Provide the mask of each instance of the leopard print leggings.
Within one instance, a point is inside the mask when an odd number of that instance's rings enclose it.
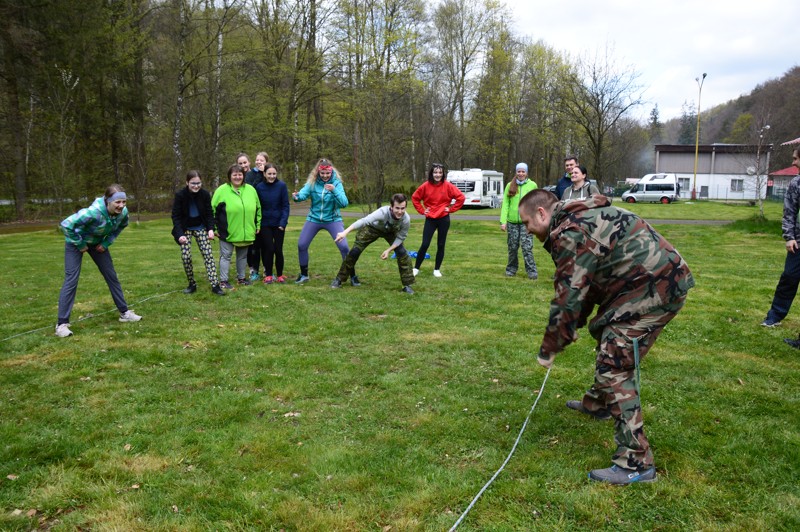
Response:
[[[219,284],[216,267],[213,256],[212,248],[208,239],[207,231],[201,230],[187,230],[184,234],[188,241],[184,244],[180,244],[182,260],[185,272],[190,285],[196,284],[194,277],[191,250],[191,242],[193,236],[196,240],[204,261],[209,282],[213,286]]]

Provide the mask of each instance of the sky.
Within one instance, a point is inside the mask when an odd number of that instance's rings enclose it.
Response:
[[[575,58],[609,47],[610,55],[620,68],[631,67],[640,74],[638,81],[643,88],[645,104],[634,113],[645,121],[657,103],[661,122],[681,116],[684,101],[696,109],[699,96],[701,111],[749,93],[759,84],[780,77],[800,62],[800,34],[793,26],[800,18],[800,1],[761,0],[756,2],[740,0],[669,0],[657,3],[644,0],[563,0],[559,2],[536,0],[502,0],[511,10],[512,25],[517,35],[543,41],[550,46]],[[700,95],[697,80],[704,73],[708,73]]]

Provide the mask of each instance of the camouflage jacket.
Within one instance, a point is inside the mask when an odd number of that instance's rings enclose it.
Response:
[[[577,338],[576,330],[584,326],[594,307],[598,306],[597,314],[589,325],[589,332],[597,339],[606,325],[617,322],[626,322],[685,295],[695,282],[687,265],[675,248],[641,218],[626,210],[611,206],[609,199],[600,194],[584,200],[557,203],[550,222],[549,235],[543,246],[551,254],[556,266],[555,295],[551,302],[549,318],[539,356],[548,360]]]
[[[784,205],[782,221],[782,236],[785,241],[796,240],[800,240],[800,219],[798,219],[798,211],[800,208],[800,175],[791,180],[784,197]]]

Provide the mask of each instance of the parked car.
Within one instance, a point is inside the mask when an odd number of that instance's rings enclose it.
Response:
[[[679,188],[676,175],[672,174],[660,173],[662,174],[648,174],[643,177],[629,190],[623,193],[621,197],[623,201],[628,203],[643,202],[659,202],[663,204],[667,204],[677,200],[679,196]]]

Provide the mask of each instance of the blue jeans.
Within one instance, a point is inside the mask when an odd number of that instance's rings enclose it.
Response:
[[[72,309],[74,305],[77,288],[81,270],[83,255],[74,244],[65,243],[65,273],[64,282],[60,292],[58,306],[58,324],[69,323]],[[121,314],[125,313],[128,309],[121,286],[114,268],[111,255],[108,249],[101,253],[97,251],[94,246],[89,246],[87,253],[95,263],[108,286],[115,304]]]
[[[785,262],[784,270],[780,277],[774,296],[771,308],[768,312],[767,318],[777,322],[782,321],[788,313],[795,297],[800,283],[800,251],[794,253],[788,252]]]

